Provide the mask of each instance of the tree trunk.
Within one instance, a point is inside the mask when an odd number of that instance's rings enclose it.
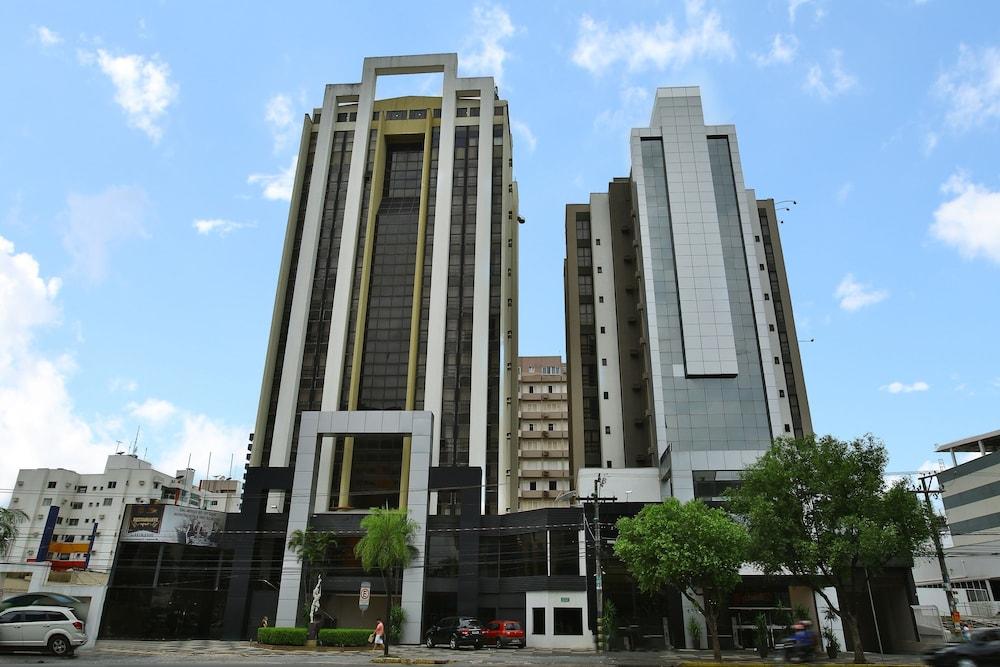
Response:
[[[854,613],[843,611],[841,618],[846,624],[852,641],[854,654],[854,664],[863,664],[867,663],[858,625],[858,621]]]
[[[713,605],[705,604],[706,609],[705,618],[714,659],[717,662],[721,662],[722,660],[718,631],[718,626],[717,611]]]
[[[383,570],[382,576],[386,594],[386,613],[383,625],[383,655],[388,658],[389,652],[389,638],[391,623],[392,594],[388,584],[388,580]]]

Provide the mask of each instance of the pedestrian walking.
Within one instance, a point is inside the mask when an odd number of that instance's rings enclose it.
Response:
[[[259,631],[261,628],[265,628],[269,627],[269,620],[267,616],[263,616],[258,625],[257,632],[256,630],[251,638],[251,643],[259,643]]]
[[[384,635],[385,629],[381,618],[377,618],[377,622],[373,634],[373,648],[378,648],[383,646],[385,640]]]

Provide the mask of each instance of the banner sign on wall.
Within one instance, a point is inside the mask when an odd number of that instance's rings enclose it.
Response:
[[[130,505],[120,542],[142,542],[165,543],[210,547],[219,547],[225,521],[225,513],[173,505],[154,504],[156,505]]]

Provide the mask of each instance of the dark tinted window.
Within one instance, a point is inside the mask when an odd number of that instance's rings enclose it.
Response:
[[[45,612],[46,616],[46,620],[51,621],[65,621],[70,620],[66,614],[62,612],[54,611]]]
[[[538,635],[545,635],[545,608],[532,608],[533,620],[533,634]]]
[[[22,615],[20,612],[11,612],[6,614],[0,615],[0,624],[13,623],[19,622]]]
[[[491,622],[487,626],[489,630],[498,630],[499,628],[499,624],[495,622]]]
[[[474,628],[481,627],[481,624],[479,620],[474,618],[466,618],[461,620],[461,627],[472,627]]]
[[[48,612],[42,611],[28,611],[22,613],[24,617],[23,622],[39,622],[48,621]]]
[[[554,608],[554,635],[583,635],[582,608]]]
[[[513,631],[520,630],[521,628],[519,623],[506,623],[504,629],[509,631]]]

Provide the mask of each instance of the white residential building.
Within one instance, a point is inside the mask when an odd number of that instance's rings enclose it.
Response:
[[[112,565],[124,508],[128,504],[166,503],[223,511],[238,511],[241,482],[234,480],[208,480],[206,486],[194,484],[194,469],[179,470],[174,476],[153,469],[151,464],[134,455],[116,454],[108,457],[103,473],[83,474],[61,468],[26,469],[19,472],[9,507],[23,511],[29,519],[20,526],[18,536],[7,558],[14,563],[49,559],[56,569],[87,569],[106,573]],[[50,515],[54,513],[51,537],[45,534]],[[40,559],[38,551],[46,551]]]

